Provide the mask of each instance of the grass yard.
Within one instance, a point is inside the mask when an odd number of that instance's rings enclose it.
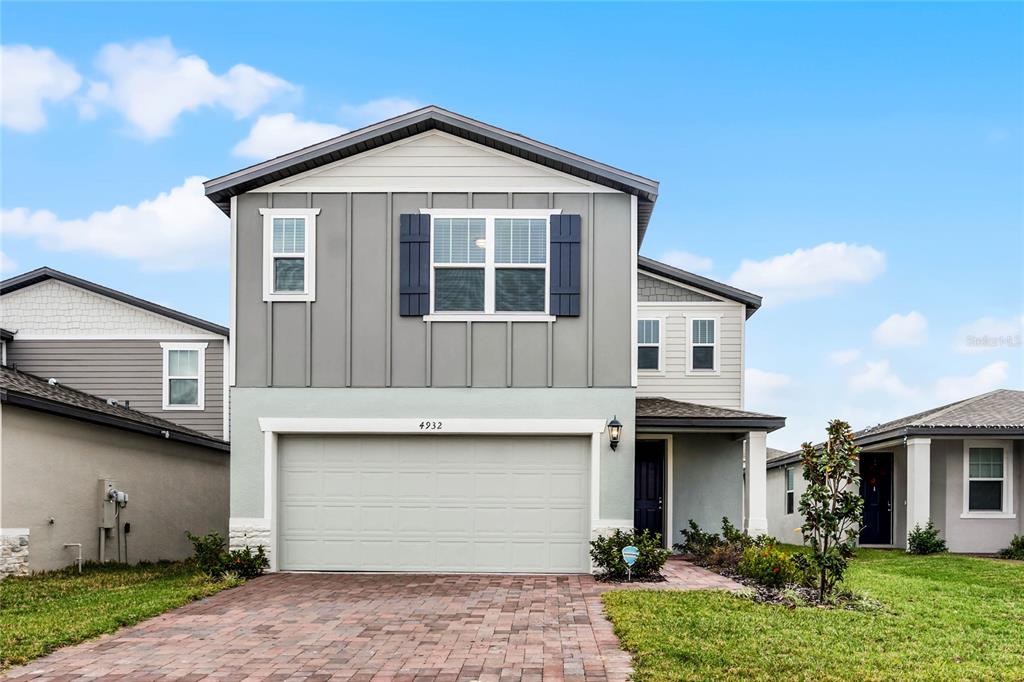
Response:
[[[58,648],[113,631],[222,590],[237,583],[212,581],[189,565],[180,563],[162,563],[145,566],[97,565],[85,566],[81,575],[73,568],[25,577],[13,577],[0,581],[0,670],[24,663]]]
[[[1024,680],[1024,563],[949,555],[911,556],[895,551],[861,550],[851,565],[846,586],[883,602],[882,611],[862,612],[768,606],[723,593],[693,592],[617,591],[604,595],[606,609],[625,648],[634,652],[637,682],[673,680]]]

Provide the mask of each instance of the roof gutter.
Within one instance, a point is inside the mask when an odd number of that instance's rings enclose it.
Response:
[[[686,417],[635,417],[636,429],[659,428],[678,428],[692,430],[766,431],[771,432],[785,427],[785,417],[743,418],[708,418]]]
[[[94,411],[36,397],[7,389],[0,389],[0,403],[31,409],[74,419],[174,441],[205,447],[225,452],[230,452],[230,445],[218,439],[201,437],[170,429],[166,429],[110,415],[105,415]]]

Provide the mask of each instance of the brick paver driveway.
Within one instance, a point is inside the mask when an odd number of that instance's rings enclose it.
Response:
[[[630,670],[630,656],[620,650],[609,623],[601,616],[600,587],[588,576],[519,576],[372,574],[273,574],[181,608],[103,638],[61,650],[10,673],[16,679],[77,679],[89,677],[141,680],[196,680],[211,676],[221,679],[387,680],[417,682],[421,680],[625,680]]]
[[[610,588],[587,576],[352,574],[317,574],[283,573],[266,576],[101,638],[61,650],[8,673],[17,680],[121,679],[126,680],[322,680],[463,681],[561,680],[582,682],[627,680],[630,672],[630,656],[621,650],[609,622],[603,617],[600,594]],[[642,589],[737,589],[736,583],[674,558],[665,566],[666,583],[630,585]]]

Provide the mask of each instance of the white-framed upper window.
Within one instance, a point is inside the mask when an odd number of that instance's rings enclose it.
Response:
[[[717,374],[719,370],[719,347],[720,319],[716,317],[696,318],[690,318],[688,326],[689,336],[688,360],[687,365],[688,373],[712,373]]]
[[[785,514],[791,514],[795,513],[795,467],[791,466],[787,466],[784,470],[785,480]]]
[[[315,301],[315,268],[316,218],[321,209],[259,209],[264,221],[263,228],[264,265],[263,270],[263,297],[265,301]]]
[[[1013,503],[1012,445],[1009,441],[980,440],[964,442],[964,499],[963,516],[968,517],[1014,517]]]
[[[637,320],[637,370],[644,372],[659,372],[663,370],[662,337],[663,324],[661,319],[647,318]]]
[[[186,342],[178,343],[165,342],[161,344],[163,356],[163,376],[162,401],[164,410],[203,410],[205,389],[205,350],[208,343],[192,343]]]
[[[432,216],[431,237],[431,314],[450,316],[488,315],[492,316],[547,315],[549,304],[549,218],[556,210],[433,210],[423,209]]]

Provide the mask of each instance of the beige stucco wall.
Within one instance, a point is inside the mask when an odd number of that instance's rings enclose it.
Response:
[[[226,452],[185,444],[16,407],[4,405],[0,435],[0,528],[29,528],[29,568],[33,571],[56,569],[72,563],[77,551],[63,548],[63,543],[82,543],[85,560],[98,559],[98,479],[110,478],[129,495],[129,502],[120,519],[131,523],[131,531],[127,540],[129,561],[186,558],[192,549],[184,534],[187,529],[199,534],[214,531],[227,535],[228,515],[229,458]],[[105,547],[108,559],[116,556],[116,539],[111,530]]]

